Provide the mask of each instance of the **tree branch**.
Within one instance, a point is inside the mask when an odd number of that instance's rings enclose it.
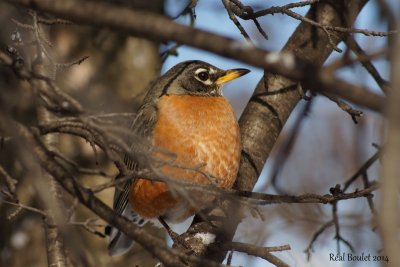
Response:
[[[274,256],[271,252],[290,250],[291,249],[289,245],[287,245],[276,247],[261,247],[253,245],[237,242],[233,242],[228,244],[223,245],[223,249],[230,250],[244,253],[262,258],[278,267],[289,267],[289,265],[288,265],[278,258]]]
[[[6,0],[13,4],[18,4],[24,7],[52,13],[68,20],[86,24],[107,27],[130,34],[162,42],[173,41],[205,50],[265,69],[269,72],[282,75],[288,78],[303,82],[307,88],[329,92],[345,99],[355,104],[367,107],[375,111],[381,111],[384,103],[384,97],[380,96],[361,86],[354,86],[342,80],[324,74],[318,63],[300,56],[296,53],[296,57],[292,54],[295,50],[285,49],[288,55],[272,54],[243,42],[213,34],[208,32],[181,25],[172,21],[167,18],[150,13],[128,9],[107,3],[76,0],[55,1],[51,0]],[[336,43],[344,38],[329,37],[324,36],[325,41]],[[358,0],[347,8],[348,12],[353,6],[357,12],[359,2],[365,2],[365,0]],[[324,25],[334,25],[327,21],[318,21]],[[331,4],[321,1],[318,6]],[[306,25],[309,29],[314,27],[311,25]],[[344,33],[336,34],[343,37]],[[325,34],[324,31],[318,30]]]
[[[387,110],[389,119],[387,144],[385,147],[385,156],[383,159],[383,167],[381,173],[382,192],[381,193],[381,205],[379,217],[380,228],[384,250],[389,260],[388,266],[400,266],[400,244],[398,236],[399,226],[400,221],[399,208],[400,170],[399,160],[400,156],[400,104],[400,78],[399,74],[400,68],[400,52],[398,48],[400,44],[400,36],[398,35],[391,49],[392,64],[391,73],[391,80],[394,90],[389,91],[389,101]]]
[[[252,190],[284,124],[295,106],[302,97],[298,90],[282,90],[286,88],[290,88],[295,82],[279,75],[275,75],[266,71],[264,76],[257,86],[255,91],[239,121],[242,135],[243,149],[239,173],[235,188],[248,191]],[[283,56],[294,52],[304,62],[312,62],[317,66],[321,66],[332,51],[328,38],[324,32],[316,29],[306,22],[302,22],[290,38],[282,52]],[[334,2],[340,6],[335,6],[329,1],[323,1],[312,6],[307,15],[322,24],[337,26],[346,26],[351,25],[366,2],[367,1],[354,1]],[[218,233],[216,240],[222,242],[231,241],[242,216],[239,211],[228,203],[224,203],[221,207],[228,215],[228,219],[216,225],[220,227],[211,227],[206,224],[194,224],[189,231],[199,231],[211,233]],[[225,257],[226,252],[216,253],[208,251],[206,245],[196,253],[221,262]],[[307,89],[308,85],[319,79],[314,77],[319,75],[315,68],[308,70],[309,79],[304,81]],[[336,44],[344,38],[344,34],[337,34],[334,40]],[[342,10],[346,16],[347,25],[342,21],[343,13],[338,14],[337,10]],[[337,80],[332,77],[323,77],[333,83]]]
[[[345,34],[329,35],[322,29],[303,21],[290,39],[281,53],[271,53],[237,41],[186,27],[154,14],[125,9],[100,2],[95,2],[72,0],[59,1],[41,0],[9,0],[9,2],[18,3],[26,7],[54,13],[68,19],[88,24],[109,27],[131,34],[142,36],[160,41],[171,40],[204,49],[266,69],[265,75],[258,85],[255,92],[240,121],[243,139],[243,150],[241,166],[236,188],[242,190],[251,190],[258,178],[260,172],[279,134],[289,115],[302,96],[298,91],[290,89],[292,84],[300,81],[306,89],[321,90],[337,95],[355,103],[380,112],[386,99],[369,91],[364,87],[352,85],[332,76],[332,74],[320,68],[325,60]],[[182,266],[181,259],[188,259],[178,252],[168,249],[162,241],[154,238],[122,218],[117,216],[103,203],[97,200],[90,191],[84,188],[70,175],[65,172],[56,161],[52,160],[52,155],[33,133],[21,126],[20,130],[29,141],[35,144],[34,151],[41,164],[69,192],[75,196],[85,205],[136,240],[167,265]],[[332,25],[332,27],[349,27],[366,1],[348,1],[342,7],[342,2],[323,1],[313,6],[307,16],[322,25]],[[223,230],[219,227],[210,229],[210,224],[194,224],[189,231],[189,235],[204,230],[216,231],[219,235],[216,240],[221,243],[230,241],[241,218],[228,215],[235,219]],[[205,256],[214,260],[221,260],[226,252],[213,253],[209,250],[205,243],[196,250],[196,254]],[[231,213],[236,213],[236,207],[231,207],[232,203],[223,203],[222,207],[228,207]],[[346,10],[345,14],[338,14],[336,10]],[[365,190],[375,188],[373,184]],[[347,24],[343,22],[343,17],[347,19]]]
[[[106,221],[111,223],[117,227],[126,234],[138,242],[150,252],[168,266],[184,266],[175,253],[173,253],[163,240],[153,236],[142,229],[140,227],[133,224],[124,217],[118,216],[107,206],[91,193],[90,190],[84,188],[77,182],[75,178],[66,173],[63,168],[56,164],[52,159],[50,154],[39,139],[38,135],[33,133],[22,125],[19,125],[17,129],[19,133],[27,143],[32,145],[32,152],[36,157],[41,166],[49,172],[63,187],[67,191],[71,194],[78,197],[79,201],[84,205],[93,211]]]

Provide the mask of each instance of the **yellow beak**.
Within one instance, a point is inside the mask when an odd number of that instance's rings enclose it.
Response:
[[[216,80],[216,84],[219,85],[225,84],[226,83],[232,80],[240,77],[250,72],[250,70],[246,69],[232,69],[226,71]]]

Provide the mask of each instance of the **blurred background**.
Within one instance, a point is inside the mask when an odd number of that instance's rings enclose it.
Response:
[[[239,118],[256,85],[263,75],[263,70],[185,46],[178,47],[175,55],[169,55],[164,63],[159,56],[175,44],[160,44],[137,38],[127,37],[105,29],[97,29],[75,25],[56,25],[46,29],[52,45],[50,50],[56,62],[70,62],[85,56],[90,57],[81,64],[57,69],[55,76],[57,84],[64,90],[80,101],[88,114],[134,113],[143,99],[146,86],[156,77],[181,61],[196,59],[204,60],[220,68],[251,68],[251,73],[225,86],[224,94],[231,102]],[[356,125],[350,116],[325,97],[319,95],[314,98],[306,115],[302,113],[307,101],[301,101],[286,124],[255,188],[256,192],[299,194],[307,193],[328,194],[330,188],[343,183],[356,172],[361,165],[377,151],[373,144],[381,145],[384,134],[384,123],[379,115],[366,110]],[[311,256],[308,261],[305,251],[317,230],[332,218],[332,206],[319,204],[266,205],[260,208],[264,216],[264,221],[249,214],[239,227],[234,240],[262,246],[276,246],[290,244],[292,250],[273,253],[291,266],[325,266],[329,267],[372,266],[382,266],[380,262],[334,262],[329,260],[330,253],[337,253],[334,228],[330,226],[315,242]],[[23,210],[16,213],[15,207],[0,201],[0,266],[47,266],[44,242],[43,223],[39,216]],[[346,238],[355,249],[354,254],[368,253],[379,256],[382,245],[378,234],[375,230],[375,219],[365,199],[342,201],[338,205],[338,213],[342,236]],[[72,247],[87,248],[84,252],[71,251],[76,266],[153,266],[157,261],[137,245],[127,256],[110,258],[106,253],[106,239],[85,231],[77,222],[71,231],[79,233],[80,239],[73,241]],[[240,21],[256,45],[271,51],[279,51],[300,22],[284,15],[276,14],[258,19],[270,39],[265,40],[251,21]],[[199,1],[195,9],[196,15],[195,27],[240,40],[244,38],[229,18],[220,1]],[[0,148],[0,162],[18,181],[17,194],[21,203],[32,206],[41,206],[42,199],[37,194],[42,190],[34,183],[35,179],[14,156],[11,148],[5,143]],[[26,45],[30,37],[29,30],[20,27],[12,22],[12,18],[29,24],[30,18],[24,10],[19,10],[0,1],[1,45],[17,47],[28,65],[32,61],[27,46],[17,45],[16,34]],[[60,136],[59,149],[84,167],[102,169],[111,177],[118,172],[101,152],[95,159],[90,145],[74,137]],[[189,1],[168,0],[164,1],[127,1],[134,6],[172,17],[178,22],[186,25],[190,24],[190,15],[179,16]],[[376,1],[369,1],[355,23],[354,28],[387,31],[388,25]],[[362,66],[356,65],[339,71],[337,75],[353,83],[365,85],[380,93],[379,87]],[[388,37],[369,37],[355,33],[355,38],[366,52],[375,52],[387,46]],[[232,264],[236,266],[272,266],[266,261],[239,253],[234,253]],[[242,1],[257,10],[276,5],[280,6],[292,2],[284,0],[258,1]],[[382,77],[389,81],[390,62],[384,58],[372,61]],[[287,154],[280,150],[292,133],[293,127],[300,117],[301,121],[295,142]],[[72,217],[72,221],[81,222],[94,216],[81,206]],[[107,180],[87,175],[79,178],[88,186],[93,186]],[[375,163],[368,171],[368,176],[371,181],[379,179],[379,163]],[[35,115],[27,108],[16,117],[28,121],[35,121]],[[22,97],[7,104],[16,110],[30,99]],[[395,14],[400,14],[400,2],[396,0],[386,1]],[[98,195],[111,206],[113,188]],[[172,227],[179,232],[184,232],[191,220]],[[101,232],[104,225],[100,220],[89,226]],[[360,178],[348,191],[364,187]],[[162,237],[166,234],[148,225],[147,229]],[[326,64],[343,55],[334,51]],[[341,242],[340,252],[350,252],[349,248]],[[309,8],[294,9],[303,16]],[[11,76],[1,69],[2,81]],[[73,201],[64,195],[69,206]],[[346,50],[345,45],[339,44],[340,49]],[[22,96],[23,92],[16,92],[17,96]]]

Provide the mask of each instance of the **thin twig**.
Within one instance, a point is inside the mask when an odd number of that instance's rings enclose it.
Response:
[[[242,33],[246,33],[241,25],[236,18],[235,15],[241,17],[247,16],[252,13],[253,13],[253,9],[249,6],[244,5],[238,0],[226,0],[228,1],[223,0],[223,3],[228,13],[230,18],[238,28],[244,36],[246,36]],[[261,26],[257,19],[258,18],[253,18],[252,20],[256,26],[257,29],[262,36],[267,40],[268,40],[268,36]]]
[[[373,196],[372,195],[365,197],[367,198],[367,202],[372,214],[374,214],[376,213],[373,200]],[[369,187],[371,183],[368,178],[368,176],[366,172],[364,172],[362,176],[363,184],[364,184],[364,188],[368,188]]]
[[[38,214],[45,218],[46,216],[47,218],[47,213],[44,211],[40,209],[36,208],[20,203],[16,203],[5,200],[2,200],[2,202],[19,208]],[[11,218],[14,217],[14,215],[10,215],[9,218],[9,219],[13,219]]]
[[[358,124],[358,118],[363,116],[363,112],[359,110],[357,110],[353,108],[348,104],[337,97],[330,94],[323,93],[325,94],[322,95],[324,95],[333,102],[337,104],[338,107],[350,115],[352,119],[355,124]]]
[[[356,54],[358,59],[366,58],[365,59],[367,60],[359,60],[362,65],[368,72],[376,82],[384,93],[387,93],[389,88],[389,82],[382,78],[378,71],[372,63],[371,60],[372,59],[371,55],[367,55],[367,54],[357,42],[353,36],[349,35],[345,40],[346,45]],[[386,52],[388,51],[384,51],[382,52]]]
[[[98,218],[88,218],[88,219],[82,222],[69,222],[70,225],[74,225],[82,227],[84,229],[90,233],[94,234],[100,237],[105,238],[106,236],[104,233],[97,230],[94,228],[103,228],[107,225],[95,223],[100,219]]]
[[[15,196],[16,190],[16,185],[18,182],[16,179],[12,178],[10,174],[0,165],[0,177],[1,177],[6,180],[5,181],[7,186],[7,188],[9,192],[12,196]]]
[[[359,178],[362,174],[366,172],[375,161],[379,159],[380,155],[380,151],[378,151],[372,155],[356,172],[356,173],[352,175],[349,179],[348,178],[344,184],[343,191],[344,192],[345,192],[355,180]]]
[[[241,252],[250,255],[254,256],[259,257],[279,267],[287,267],[289,266],[277,257],[270,253],[273,252],[284,251],[289,250],[291,249],[289,245],[269,247],[262,247],[254,245],[237,242],[230,242],[232,243],[222,244],[223,249]]]
[[[66,20],[57,18],[49,19],[41,17],[38,18],[38,23],[44,24],[49,26],[56,25],[72,25],[73,23],[73,22]]]
[[[243,27],[240,23],[235,16],[236,15],[232,12],[231,5],[231,1],[229,0],[222,0],[224,6],[229,16],[229,17],[236,26],[247,41],[251,42],[251,39]]]
[[[373,31],[365,29],[345,28],[341,27],[322,24],[312,20],[290,10],[291,8],[304,6],[313,4],[320,1],[318,0],[311,0],[307,1],[304,1],[296,3],[292,3],[287,5],[281,6],[275,6],[259,11],[253,13],[249,13],[248,16],[240,17],[243,19],[252,19],[271,14],[282,13],[286,14],[296,19],[310,24],[317,27],[326,29],[326,30],[339,32],[344,33],[359,33],[368,36],[378,36],[380,37],[392,35],[397,33],[397,30],[393,30],[385,32],[377,31]]]
[[[304,252],[307,254],[307,259],[309,262],[312,253],[313,251],[313,246],[315,242],[316,242],[318,238],[325,230],[334,225],[333,219],[320,226],[320,227],[313,235],[313,236],[309,244],[305,250]]]

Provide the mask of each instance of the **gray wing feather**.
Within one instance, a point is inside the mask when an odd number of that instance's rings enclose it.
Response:
[[[197,61],[188,61],[173,67],[167,74],[152,82],[146,95],[144,102],[131,126],[132,133],[148,141],[152,135],[157,116],[157,102],[161,96],[168,93],[168,89],[174,86],[173,83],[176,78],[183,72],[185,68]],[[124,216],[133,222],[142,225],[146,223],[146,221],[139,217],[131,208],[128,202],[130,187],[133,181],[128,181],[120,187],[116,186],[115,191],[113,207],[117,214]],[[108,249],[110,255],[120,255],[127,251],[131,246],[133,242],[130,238],[115,228],[111,228],[110,239]],[[133,160],[131,156],[125,154],[124,161],[127,167],[128,168],[133,170],[142,168],[140,163]],[[143,144],[144,142],[133,142],[130,147],[131,151],[149,151],[149,145]]]
[[[116,213],[125,217],[129,220],[139,225],[144,225],[147,221],[142,218],[132,210],[128,202],[130,188],[133,181],[131,180],[120,186],[116,186],[115,188],[113,208]],[[156,117],[156,109],[154,103],[150,103],[141,107],[137,116],[130,127],[133,133],[142,138],[147,138],[154,127],[154,121]],[[110,236],[109,240],[108,249],[109,254],[113,256],[116,255],[120,255],[128,251],[133,244],[133,240],[117,229],[111,226]],[[140,168],[140,164],[132,159],[132,157],[126,154],[124,157],[124,162],[128,169],[134,170]],[[132,143],[131,146],[131,151],[139,151],[141,144]]]

